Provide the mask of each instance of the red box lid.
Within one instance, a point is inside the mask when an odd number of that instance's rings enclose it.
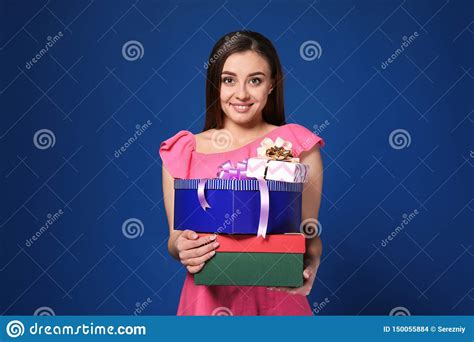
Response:
[[[268,234],[265,239],[252,235],[244,235],[236,234],[230,235],[216,234],[219,245],[215,252],[256,252],[279,253],[305,253],[305,238],[303,234],[298,234],[291,233],[287,234]],[[197,233],[201,237],[206,237],[214,234],[211,234]]]

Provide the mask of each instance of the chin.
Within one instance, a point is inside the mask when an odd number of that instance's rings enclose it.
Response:
[[[242,124],[246,124],[250,123],[256,119],[256,116],[257,115],[245,113],[247,114],[242,114],[232,113],[231,115],[227,114],[228,118],[232,121],[236,123]]]

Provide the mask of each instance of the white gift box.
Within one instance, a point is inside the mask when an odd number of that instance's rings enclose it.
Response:
[[[266,179],[296,183],[302,183],[307,182],[308,171],[309,169],[309,165],[300,163],[290,162],[284,162],[280,161],[270,160],[267,168]]]
[[[260,158],[249,158],[247,165],[247,177],[264,178],[268,180],[273,180],[297,183],[303,183],[307,181],[309,165],[295,162],[281,161],[273,160],[266,158]]]
[[[267,164],[269,160],[270,159],[264,158],[249,158],[247,162],[247,176],[250,177],[260,178],[264,178]]]

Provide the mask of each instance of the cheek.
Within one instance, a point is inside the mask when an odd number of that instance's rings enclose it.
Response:
[[[221,102],[225,102],[229,101],[232,95],[231,91],[230,90],[225,88],[226,87],[221,87],[220,96],[220,98]]]
[[[268,92],[262,87],[257,88],[259,89],[255,89],[254,93],[253,91],[253,96],[257,101],[262,103],[265,102],[266,102],[268,96]]]

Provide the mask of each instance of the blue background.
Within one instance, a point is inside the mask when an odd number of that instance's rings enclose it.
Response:
[[[141,314],[175,314],[185,270],[166,253],[168,231],[161,190],[161,162],[157,154],[159,143],[184,128],[197,133],[203,128],[205,71],[203,66],[215,41],[227,32],[244,28],[261,32],[274,42],[286,72],[285,93],[287,121],[298,123],[321,134],[327,145],[322,151],[325,169],[323,200],[320,215],[324,252],[319,273],[309,300],[319,315],[388,315],[392,309],[400,307],[413,315],[454,315],[473,314],[473,133],[473,3],[468,1],[241,1],[237,2],[205,1],[0,1],[0,147],[1,157],[0,274],[0,315],[31,315],[39,308],[60,315],[130,315],[149,298],[150,303]],[[321,57],[309,62],[300,57],[300,45],[309,40],[317,41],[322,49]],[[143,44],[143,58],[128,62],[122,55],[122,46],[132,39]],[[48,129],[55,134],[55,146],[43,150],[36,147],[32,139],[39,129]],[[143,234],[131,240],[123,235],[122,224],[131,217],[143,222]],[[410,136],[410,145],[399,150],[391,147],[388,136],[396,129],[405,129]],[[24,243],[60,208],[64,213],[30,248]],[[63,37],[29,70],[26,65],[44,46],[48,37],[62,31]],[[384,70],[380,64],[388,59],[406,37],[417,31],[420,36]],[[403,216],[417,209],[420,213],[384,248],[381,243],[402,221]],[[153,124],[117,159],[113,154],[149,119]]]

